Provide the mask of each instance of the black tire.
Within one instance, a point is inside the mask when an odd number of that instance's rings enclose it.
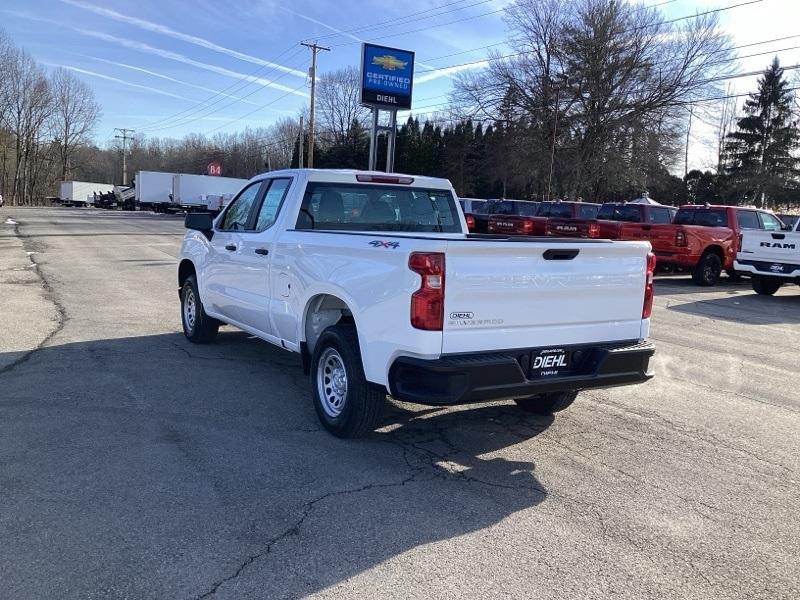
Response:
[[[314,407],[320,421],[325,429],[339,438],[355,438],[364,436],[376,428],[386,397],[386,390],[369,382],[365,378],[358,339],[355,327],[351,325],[334,325],[324,330],[316,344],[312,357],[310,377]],[[345,376],[343,387],[341,377],[341,368]]]
[[[702,255],[698,263],[692,271],[692,279],[696,285],[707,287],[714,286],[719,279],[722,271],[722,262],[718,254],[712,251],[709,251]]]
[[[758,276],[753,276],[751,281],[753,290],[760,295],[774,295],[782,285],[782,281],[773,278]]]
[[[522,409],[528,412],[540,415],[547,415],[564,410],[574,402],[578,395],[578,391],[563,391],[517,399],[513,400]]]
[[[199,293],[195,275],[191,275],[185,281],[181,291],[181,317],[184,334],[189,341],[199,344],[208,343],[214,340],[218,332],[220,322],[210,317],[205,313]],[[193,305],[193,311],[188,309],[189,303]]]

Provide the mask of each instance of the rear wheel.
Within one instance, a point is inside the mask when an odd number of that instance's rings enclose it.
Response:
[[[760,295],[774,295],[781,286],[783,282],[772,278],[757,276],[753,276],[751,281],[753,290]]]
[[[311,366],[311,381],[314,406],[319,419],[325,429],[337,437],[346,438],[360,437],[374,430],[377,425],[386,395],[385,390],[369,382],[365,378],[358,339],[355,327],[348,325],[333,325],[324,331],[315,345]]]
[[[709,251],[702,255],[698,263],[692,271],[692,278],[695,284],[708,287],[716,284],[722,272],[722,262],[719,256],[714,251]]]
[[[514,400],[519,407],[527,412],[542,415],[546,415],[561,411],[567,408],[574,402],[578,395],[578,391],[563,391],[533,396]]]
[[[191,275],[186,280],[181,290],[181,310],[183,330],[187,339],[194,343],[207,343],[213,341],[217,334],[220,325],[219,321],[208,316],[205,312],[201,301],[195,276]]]

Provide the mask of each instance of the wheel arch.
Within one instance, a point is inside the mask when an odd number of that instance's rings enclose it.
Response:
[[[301,327],[301,342],[303,349],[305,367],[306,359],[312,355],[319,337],[326,328],[332,325],[350,322],[357,326],[353,311],[349,302],[342,298],[343,294],[338,294],[334,292],[320,292],[311,296],[305,303]]]
[[[196,276],[196,269],[194,263],[189,259],[184,258],[179,264],[178,271],[178,289],[180,290],[183,286],[186,280],[189,276],[194,275]]]

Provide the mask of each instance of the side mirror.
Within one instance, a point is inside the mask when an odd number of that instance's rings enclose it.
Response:
[[[213,234],[213,217],[211,213],[204,212],[202,213],[187,213],[185,217],[184,225],[186,229],[200,231],[210,240]]]

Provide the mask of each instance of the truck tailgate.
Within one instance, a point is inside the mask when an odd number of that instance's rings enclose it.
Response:
[[[640,339],[642,335],[642,311],[649,244],[640,242],[540,241],[474,241],[466,243],[449,242],[446,253],[445,305],[442,353],[446,354]]]
[[[800,262],[800,233],[784,232],[774,232],[754,230],[746,230],[742,236],[742,247],[738,258],[746,260],[755,260],[774,263],[795,263]]]

